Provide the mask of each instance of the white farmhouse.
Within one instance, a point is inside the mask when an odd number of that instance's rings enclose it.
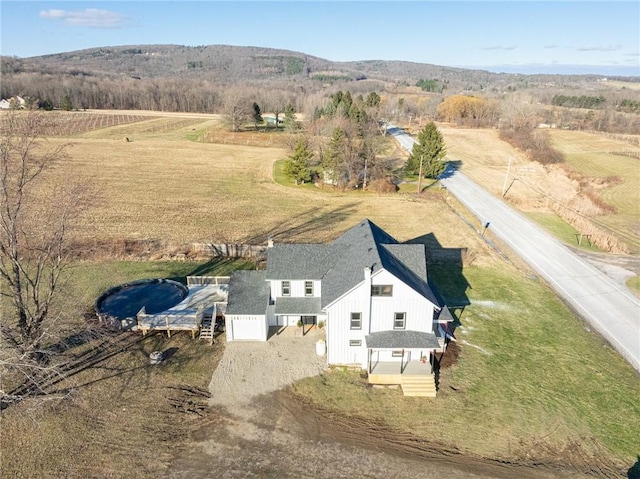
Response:
[[[231,277],[226,319],[227,341],[254,340],[267,341],[269,327],[283,327],[322,322],[326,325],[327,364],[357,366],[367,371],[370,384],[401,384],[406,395],[435,396],[433,369],[436,353],[444,353],[448,324],[454,319],[427,282],[426,253],[424,244],[401,244],[371,221],[365,219],[330,244],[276,244],[268,249],[266,271],[236,272]]]

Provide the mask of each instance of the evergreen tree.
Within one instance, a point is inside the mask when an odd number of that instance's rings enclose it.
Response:
[[[61,109],[65,111],[70,111],[73,109],[71,101],[69,96],[68,95],[64,95],[64,96],[61,103]]]
[[[428,178],[435,178],[444,172],[447,164],[442,160],[446,154],[446,148],[443,137],[434,123],[430,121],[418,135],[418,143],[414,144],[412,151],[405,165],[405,172],[412,174],[419,174],[420,166],[422,160],[422,167],[423,177]]]
[[[345,169],[344,164],[345,162],[343,153],[345,148],[346,139],[346,134],[340,127],[336,127],[333,131],[328,147],[323,156],[321,165],[325,176],[332,184],[337,184],[343,180]]]
[[[285,162],[283,172],[290,178],[295,181],[295,184],[303,183],[311,181],[311,172],[309,166],[310,161],[313,156],[313,152],[308,149],[308,145],[305,139],[301,137],[298,140],[294,151]]]
[[[258,128],[258,124],[263,122],[263,119],[261,115],[261,110],[259,105],[255,102],[254,102],[252,106],[253,110],[252,118],[254,122],[255,129],[257,130]]]
[[[290,129],[290,130],[295,128],[295,122],[296,118],[295,114],[295,110],[292,104],[290,102],[285,108],[284,116],[284,120],[285,126]]]
[[[368,95],[365,103],[367,107],[376,107],[380,105],[380,101],[381,101],[380,97],[376,92],[372,92],[368,94]]]

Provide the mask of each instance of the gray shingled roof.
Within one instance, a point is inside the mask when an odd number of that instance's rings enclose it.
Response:
[[[279,314],[285,315],[289,314],[294,315],[316,315],[321,313],[321,301],[319,297],[302,298],[302,297],[291,298],[283,297],[279,297],[276,302],[275,310],[275,314]]]
[[[269,284],[266,280],[265,271],[246,271],[242,270],[231,273],[229,285],[228,303],[226,309],[226,315],[247,315],[266,314],[266,312],[270,297],[270,291]]]
[[[341,254],[340,248],[332,245],[316,244],[275,244],[272,248],[268,248],[267,253],[267,278],[277,280],[321,280],[327,271]]]
[[[372,333],[369,335],[365,336],[366,347],[372,349],[436,349],[441,348],[434,333],[430,332],[422,332],[407,330],[397,330],[395,331],[384,331]]]
[[[333,244],[348,247],[347,251],[340,260],[336,261],[333,269],[329,270],[322,283],[322,302],[323,308],[332,302],[364,280],[364,267],[370,267],[374,273],[383,268],[398,278],[438,307],[440,303],[426,281],[426,251],[419,245],[406,245],[400,244],[387,233],[369,220],[365,219],[335,240]],[[405,265],[404,260],[410,263]]]
[[[398,278],[437,306],[442,305],[426,281],[426,254],[424,245],[414,244],[400,244],[391,236],[366,218],[346,232],[329,245],[309,244],[278,244],[268,249],[267,270],[267,279],[283,280],[322,279],[322,309],[330,304],[364,280],[364,268],[370,268],[373,273],[383,268]]]
[[[401,261],[420,278],[427,278],[426,255],[425,244],[383,244],[384,248]]]

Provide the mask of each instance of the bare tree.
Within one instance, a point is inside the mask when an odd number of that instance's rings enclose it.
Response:
[[[0,142],[0,294],[2,313],[0,317],[0,401],[4,404],[21,399],[26,395],[42,393],[40,386],[45,379],[55,372],[50,349],[58,339],[60,313],[57,297],[64,281],[69,254],[67,238],[71,220],[82,205],[83,196],[71,180],[65,179],[66,186],[59,185],[48,175],[65,155],[66,144],[47,145],[40,136],[52,114],[30,112],[9,112],[0,117],[2,128]]]
[[[249,120],[252,112],[251,103],[246,96],[241,90],[234,89],[226,90],[225,99],[223,106],[223,113],[230,127],[231,131],[235,132],[239,130],[243,123]]]

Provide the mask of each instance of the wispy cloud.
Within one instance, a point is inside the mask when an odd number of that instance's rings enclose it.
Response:
[[[516,46],[501,46],[495,45],[493,46],[484,47],[481,49],[486,50],[504,50],[502,51],[509,50],[515,50],[516,48]]]
[[[559,45],[553,44],[549,44],[551,45],[546,45],[542,48],[547,49],[554,49],[559,48]]]
[[[40,17],[56,21],[61,21],[65,24],[71,26],[112,29],[110,28],[120,28],[126,19],[124,15],[116,12],[91,8],[83,10],[71,11],[56,9],[44,10],[40,11]]]
[[[598,46],[591,46],[579,47],[575,50],[585,52],[597,51],[606,52],[617,51],[622,49],[622,45],[600,45]]]

